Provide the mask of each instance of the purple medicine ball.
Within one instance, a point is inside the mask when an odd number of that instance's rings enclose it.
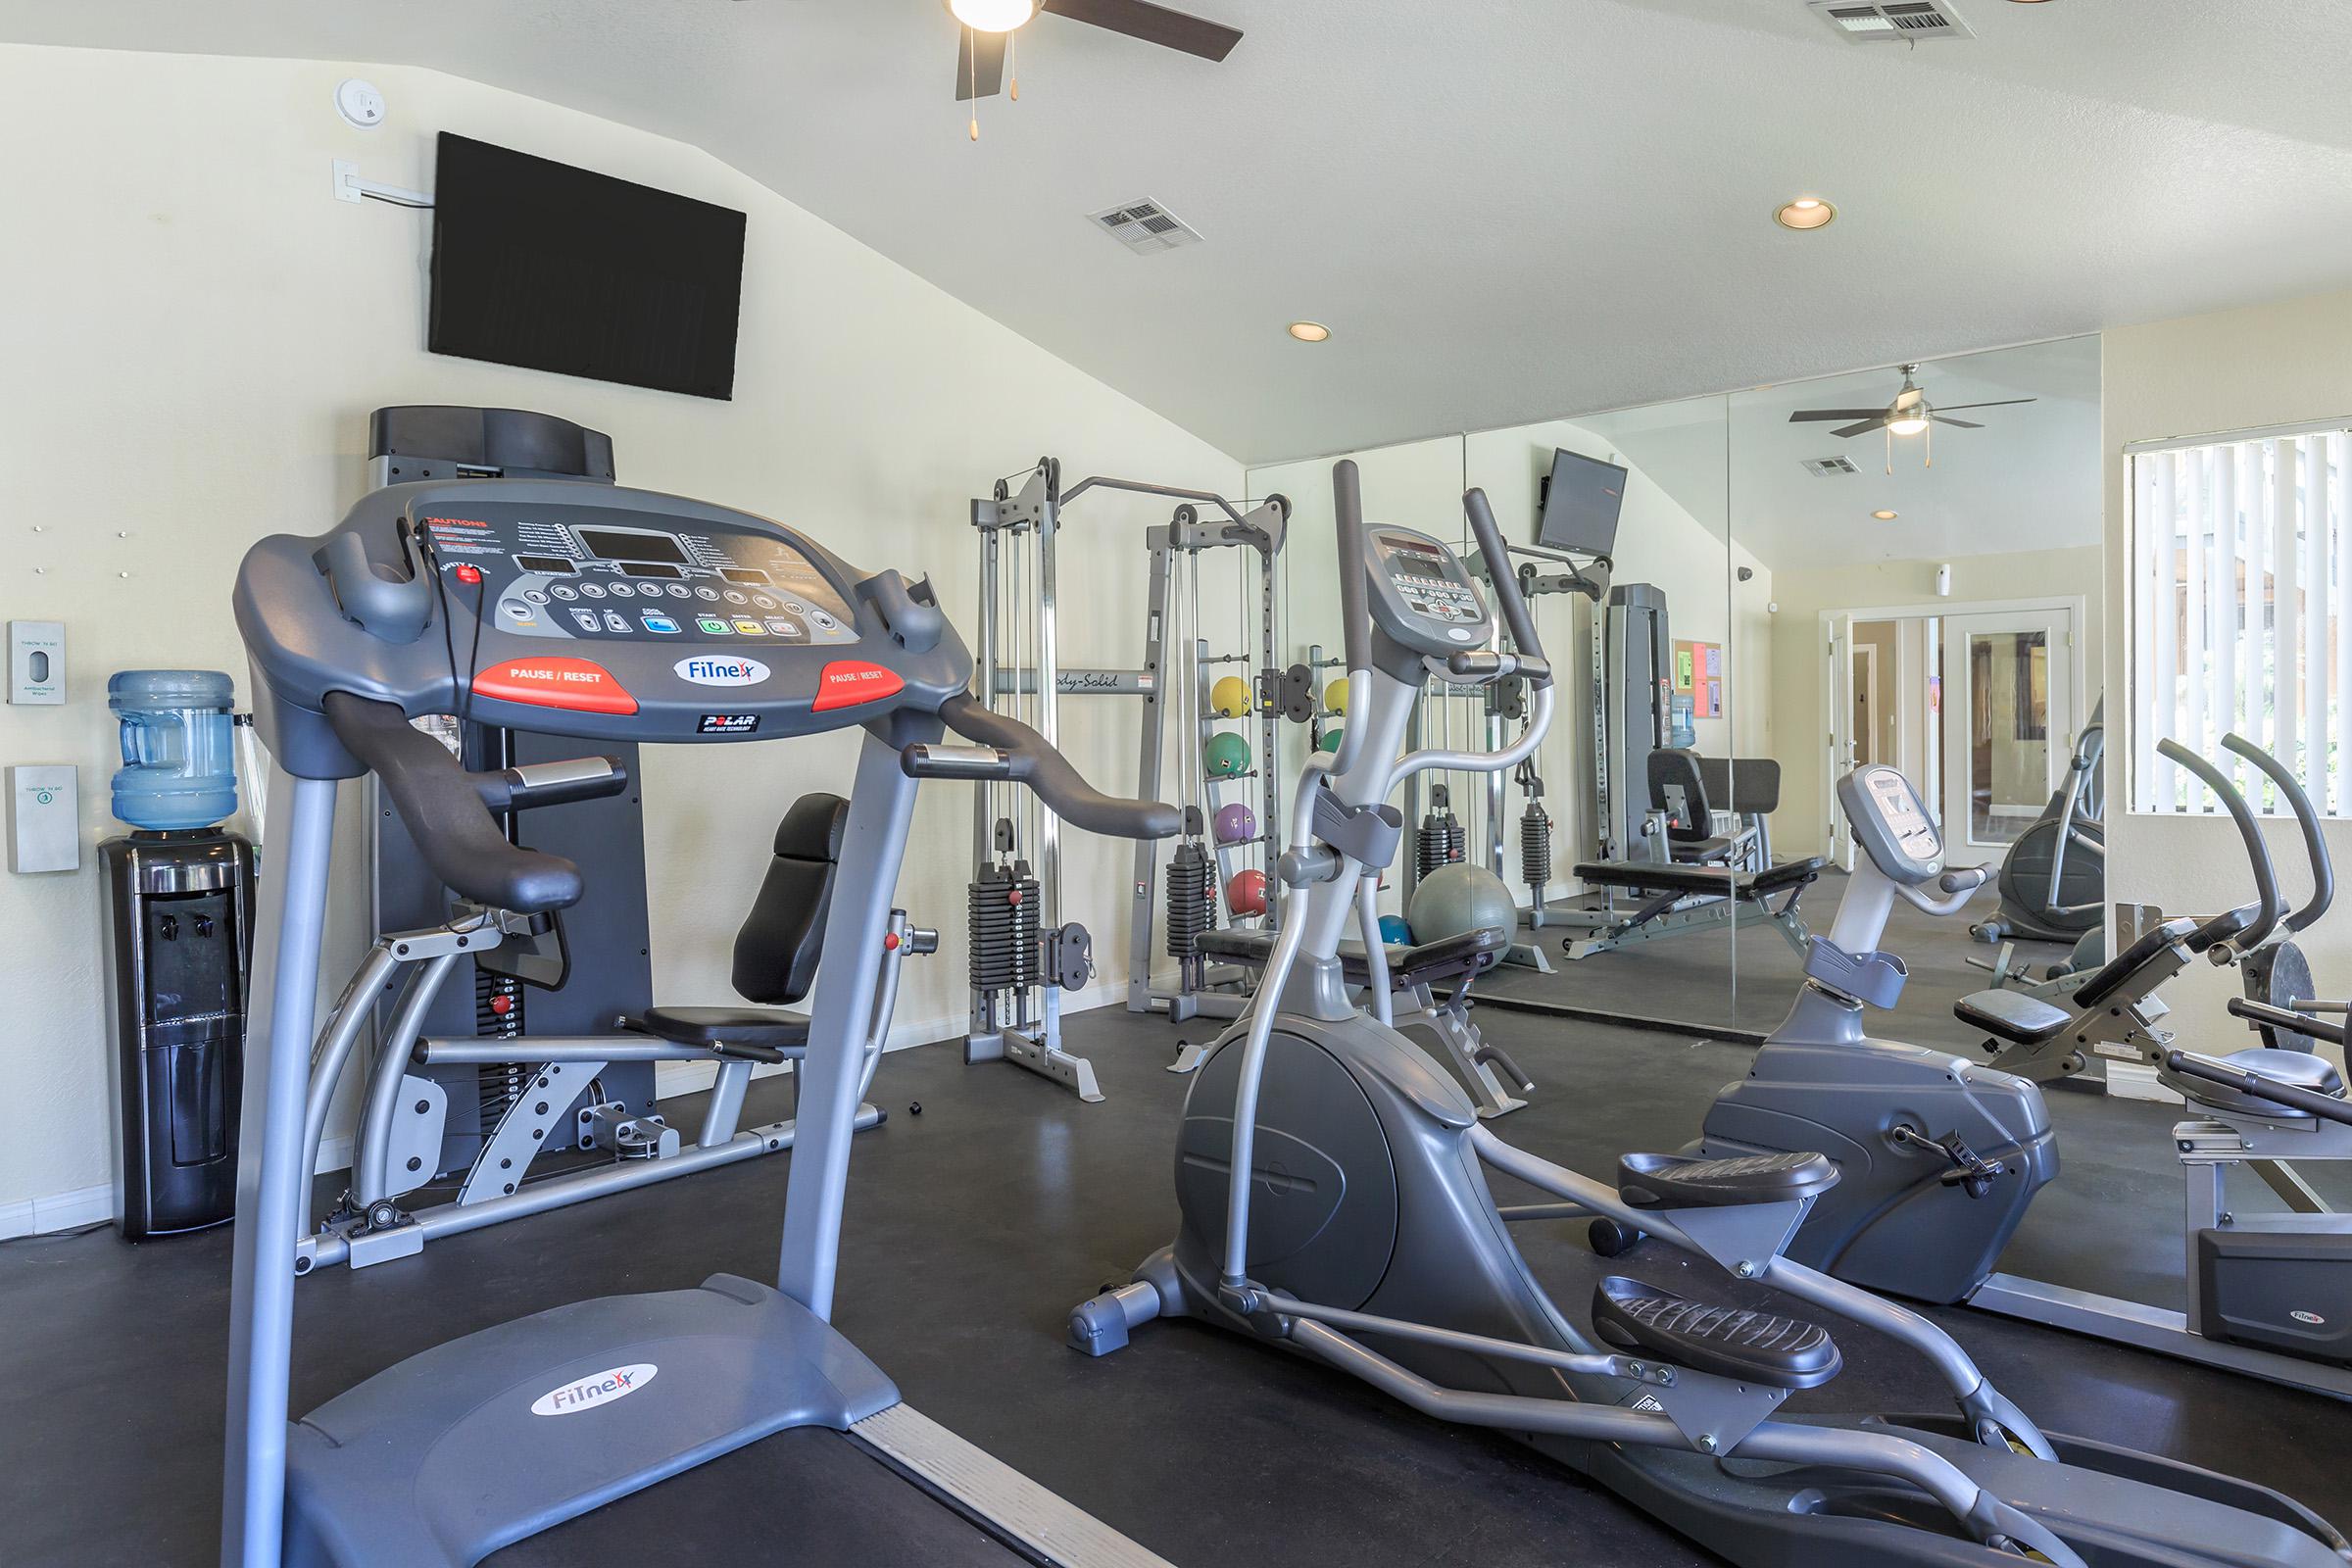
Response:
[[[1256,829],[1254,814],[1248,805],[1233,803],[1221,807],[1215,813],[1213,824],[1216,841],[1220,844],[1230,845],[1254,837]]]

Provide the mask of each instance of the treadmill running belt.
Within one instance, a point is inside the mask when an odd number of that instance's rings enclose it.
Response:
[[[483,1558],[486,1568],[644,1568],[649,1559],[806,1564],[810,1568],[870,1568],[920,1563],[928,1568],[1021,1564],[1031,1560],[896,1471],[858,1441],[826,1428],[795,1428],[776,1434]]]

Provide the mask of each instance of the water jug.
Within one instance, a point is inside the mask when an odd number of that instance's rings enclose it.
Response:
[[[209,827],[233,813],[237,805],[232,715],[233,683],[226,673],[204,670],[125,670],[109,681],[109,706],[120,719],[122,765],[113,781],[114,813],[134,828],[168,831]]]

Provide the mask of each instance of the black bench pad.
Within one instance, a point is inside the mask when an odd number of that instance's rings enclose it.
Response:
[[[1707,1159],[1672,1154],[1638,1152],[1620,1155],[1616,1182],[1621,1197],[1631,1206],[1639,1209],[1732,1206],[1788,1200],[1813,1196],[1834,1186],[1839,1177],[1836,1164],[1817,1152],[1788,1152]]]
[[[772,1009],[733,1007],[682,1007],[657,1006],[623,1019],[623,1028],[679,1044],[714,1049],[735,1045],[775,1052],[805,1051],[808,1038],[809,1020]]]
[[[2093,972],[2072,995],[2078,1008],[2101,1005],[2130,980],[2135,972],[2171,946],[2184,941],[2196,928],[2197,922],[2182,917],[2163,922],[2143,934],[2130,947]]]
[[[1762,871],[1753,872],[1727,867],[1675,864],[1652,861],[1581,861],[1572,868],[1575,875],[1589,886],[1603,886],[1640,891],[1754,899],[1814,882],[1826,865],[1826,859],[1817,857],[1782,861]]]
[[[2068,1026],[2072,1015],[2065,1010],[2020,992],[2003,989],[1991,989],[1967,995],[1953,1004],[1955,1017],[2001,1039],[2020,1045],[2034,1045],[2054,1037]]]
[[[1413,946],[1387,944],[1384,948],[1392,989],[1453,978],[1471,979],[1496,966],[1508,950],[1512,934],[1498,929],[1480,929]],[[1219,930],[1203,933],[1197,943],[1200,955],[1262,968],[1270,958],[1277,937],[1274,932]],[[1361,943],[1343,942],[1339,953],[1345,980],[1355,985],[1370,983],[1369,960]]]
[[[1841,1365],[1841,1355],[1827,1331],[1810,1322],[1765,1312],[1700,1302],[1632,1279],[1610,1275],[1597,1283],[1592,1302],[1592,1323],[1598,1339],[1620,1350],[1638,1351],[1681,1368],[1790,1390],[1811,1389],[1834,1379]]]

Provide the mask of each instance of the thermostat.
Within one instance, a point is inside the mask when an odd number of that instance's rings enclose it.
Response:
[[[8,622],[10,651],[9,658],[10,678],[9,699],[10,704],[58,705],[65,703],[65,628],[63,622],[19,620]]]

